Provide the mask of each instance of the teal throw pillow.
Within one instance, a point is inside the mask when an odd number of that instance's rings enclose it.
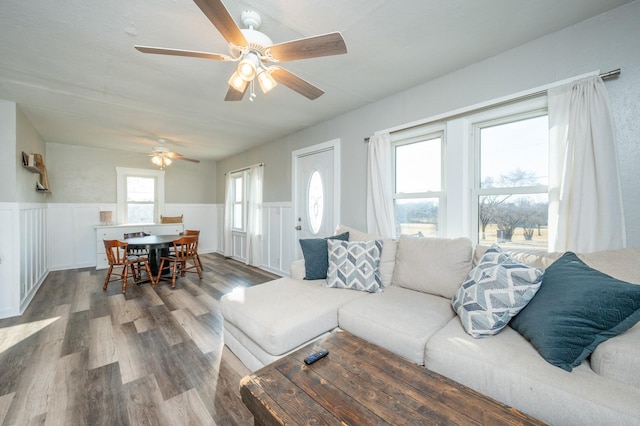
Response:
[[[305,239],[299,239],[305,262],[305,280],[325,279],[327,275],[328,265],[328,254],[327,239],[333,239],[347,241],[349,237],[349,231],[341,234],[325,238]]]
[[[527,339],[548,362],[567,371],[571,371],[590,355],[600,343],[626,331],[640,320],[640,286],[616,279],[590,267],[580,260],[575,253],[567,252],[546,269],[541,286],[536,295],[522,311],[510,322],[510,326]]]

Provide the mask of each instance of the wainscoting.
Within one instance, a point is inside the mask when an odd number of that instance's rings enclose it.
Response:
[[[53,271],[96,266],[96,241],[95,226],[100,224],[100,211],[116,211],[116,204],[75,204],[53,203],[48,205],[49,235],[49,269]],[[213,204],[167,204],[163,213],[166,217],[184,215],[184,229],[201,229],[199,250],[203,253],[218,252],[218,230],[217,223],[219,219],[217,206]]]
[[[0,241],[0,283],[0,318],[20,315],[50,271],[64,270],[96,266],[96,235],[94,227],[100,223],[100,211],[116,211],[116,204],[58,203],[38,204],[0,203],[0,233],[3,237]],[[265,203],[263,210],[263,254],[260,268],[281,276],[287,276],[295,256],[296,243],[292,207],[291,202],[281,203]],[[184,229],[201,229],[199,251],[203,253],[222,253],[224,208],[218,204],[166,204],[163,214],[167,216],[184,215]],[[246,235],[236,233],[234,237],[233,258],[243,263],[246,258]]]
[[[291,262],[295,259],[295,236],[292,203],[263,203],[263,217],[262,260],[261,269],[283,276],[289,276]],[[246,234],[235,232],[232,237],[232,258],[242,262],[246,262]],[[223,228],[224,206],[218,204],[218,216],[220,217],[218,234],[220,238],[217,244],[222,254],[224,243],[223,238],[224,232]]]
[[[3,237],[0,241],[0,293],[0,318],[15,316],[22,313],[48,274],[47,253],[47,204],[33,203],[0,203],[0,233]]]

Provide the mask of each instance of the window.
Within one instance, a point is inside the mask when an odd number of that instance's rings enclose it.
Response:
[[[126,194],[125,215],[127,223],[154,223],[156,207],[155,200],[155,183],[156,179],[151,177],[126,176]]]
[[[391,132],[392,154],[393,201],[396,235],[404,234],[451,238],[465,236],[475,243],[489,245],[494,243],[515,247],[547,249],[548,245],[548,212],[549,136],[546,96],[536,96],[523,100],[510,102],[504,101],[494,107],[483,105],[468,113],[460,112],[452,113],[450,118],[431,121],[423,125]]]
[[[308,186],[307,195],[308,208],[307,209],[309,217],[308,218],[312,233],[317,234],[321,228],[324,210],[324,189],[321,175],[318,170],[314,170],[310,177]]]
[[[117,167],[117,211],[118,223],[125,224],[154,223],[159,221],[159,217],[164,206],[164,171],[141,169],[125,168]]]
[[[244,232],[246,225],[246,206],[247,202],[246,197],[246,186],[248,179],[248,172],[244,171],[232,174],[231,178],[232,180],[232,201],[233,199],[232,208],[232,230],[237,231]]]
[[[441,217],[443,213],[442,156],[444,131],[431,132],[427,129],[416,130],[393,135],[394,189],[394,210],[396,230],[396,235],[405,234],[427,236],[437,236],[440,232]]]
[[[476,156],[476,162],[472,203],[477,215],[477,241],[481,244],[489,245],[495,243],[506,246],[514,247],[546,249],[548,244],[547,231],[549,152],[548,117],[545,111],[538,110],[524,114],[475,123],[473,128]]]

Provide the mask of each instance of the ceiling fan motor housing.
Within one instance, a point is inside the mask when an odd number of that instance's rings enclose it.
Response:
[[[252,10],[244,10],[241,14],[241,21],[244,26],[250,29],[255,29],[259,28],[262,22],[260,15],[256,12]]]

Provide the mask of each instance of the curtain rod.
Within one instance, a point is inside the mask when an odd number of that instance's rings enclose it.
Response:
[[[256,166],[258,166],[263,167],[265,163],[261,162],[259,163],[258,163],[241,168],[225,172],[225,175],[242,171],[248,170],[253,167]]]
[[[548,89],[547,89],[527,94],[489,105],[483,106],[445,117],[439,117],[436,119],[423,122],[390,132],[393,133],[423,126],[445,120],[449,120],[462,117],[471,114],[514,103],[541,96],[547,93]],[[610,71],[599,74],[599,77],[604,80],[614,78],[620,75],[622,69],[618,68]],[[369,143],[370,137],[364,137],[364,143]]]

